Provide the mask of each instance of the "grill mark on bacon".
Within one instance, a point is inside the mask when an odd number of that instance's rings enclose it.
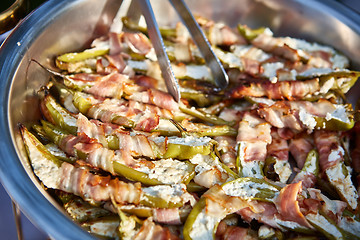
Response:
[[[337,155],[335,159],[329,159],[330,154],[333,150],[336,151],[342,148],[339,141],[338,133],[330,131],[319,130],[314,132],[314,137],[316,148],[318,149],[319,155],[319,162],[320,168],[324,171],[331,167],[336,165],[337,164],[341,161],[343,161],[343,157],[340,151],[338,155]]]
[[[242,98],[246,96],[259,97],[267,97],[271,99],[283,99],[294,100],[301,99],[309,95],[312,95],[320,90],[319,79],[315,77],[315,79],[306,80],[302,81],[281,81],[274,83],[269,82],[268,80],[264,80],[260,82],[245,82],[239,86],[232,89],[229,94],[231,98]]]

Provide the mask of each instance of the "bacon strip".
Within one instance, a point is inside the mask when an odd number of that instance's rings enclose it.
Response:
[[[336,165],[340,162],[343,161],[344,150],[341,146],[339,140],[338,133],[336,132],[320,130],[314,132],[314,136],[315,144],[318,150],[319,154],[319,160],[320,168],[324,171],[331,167]]]
[[[290,140],[289,149],[296,162],[299,169],[302,169],[306,160],[308,154],[313,148],[314,150],[314,145],[313,141],[312,136],[308,135],[304,136],[303,136],[296,138]]]
[[[68,163],[64,162],[61,166],[62,174],[59,184],[59,189],[82,197],[85,199],[90,199],[96,201],[108,201],[111,199],[112,195],[117,203],[131,203],[138,204],[140,201],[141,193],[141,187],[140,183],[134,183],[136,184],[122,182],[117,179],[112,179],[108,176],[104,177],[90,173],[87,169],[77,168],[72,165]]]
[[[245,144],[245,146],[239,150],[242,155],[245,162],[257,160],[258,161],[265,161],[266,153],[267,153],[266,146],[268,144],[271,142],[271,125],[259,118],[247,112],[244,116],[243,120],[239,124],[238,134],[236,140],[238,143],[241,142]]]
[[[244,208],[236,212],[242,217],[242,219],[245,221],[249,223],[254,219],[261,223],[263,223],[275,228],[279,228],[279,227],[275,220],[275,216],[278,215],[278,211],[275,206],[275,205],[271,203],[265,202],[254,201],[253,205],[255,204],[258,210],[257,212],[250,208],[251,207]]]
[[[98,119],[104,122],[110,123],[114,123],[127,126],[127,125],[132,124],[128,121],[133,121],[135,125],[135,130],[150,131],[157,127],[159,122],[159,117],[165,117],[165,118],[169,116],[169,111],[153,106],[139,103],[135,103],[137,108],[134,107],[135,104],[125,100],[111,99],[108,98],[102,101],[98,99],[97,103],[91,106],[86,115],[91,118]]]
[[[182,224],[180,217],[180,213],[178,208],[158,208],[153,210],[153,215],[154,221],[165,224],[174,225],[178,225]]]
[[[283,81],[272,83],[266,80],[259,82],[248,82],[236,87],[230,91],[230,98],[242,98],[246,96],[259,97],[267,97],[271,99],[286,99],[291,100],[302,99],[307,96],[315,93],[320,90],[319,79],[315,77],[315,79],[306,80],[302,81]]]
[[[271,52],[275,55],[282,57],[289,60],[293,62],[296,62],[300,60],[300,57],[296,49],[294,49],[283,43],[280,38],[276,38],[266,33],[263,33],[259,35],[251,42],[254,46],[259,48],[267,52]]]
[[[302,187],[302,182],[297,182],[299,183],[295,183],[289,184],[282,189],[281,189],[280,193],[278,197],[278,203],[276,204],[277,210],[278,208],[279,213],[284,220],[296,222],[303,226],[310,228],[312,228],[312,227],[301,212],[300,209],[297,199],[298,193],[301,191]]]
[[[289,128],[296,131],[300,131],[307,130],[312,131],[315,127],[317,123],[314,117],[325,117],[327,113],[331,113],[336,109],[335,105],[325,99],[321,99],[317,102],[299,101],[278,101],[270,106],[266,104],[261,104],[257,110],[259,115],[274,126],[278,128]]]
[[[288,161],[288,156],[289,158],[288,152],[289,154],[289,148],[288,144],[286,140],[280,137],[276,129],[273,128],[271,131],[272,141],[271,143],[267,145],[267,152],[268,156],[273,156],[277,158],[278,160],[283,161]]]

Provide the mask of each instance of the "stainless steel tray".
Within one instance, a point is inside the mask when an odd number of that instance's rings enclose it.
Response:
[[[106,33],[112,21],[121,2],[117,0],[94,0],[60,1],[50,0],[43,5],[24,20],[11,34],[0,49],[0,95],[1,99],[0,110],[0,179],[7,191],[22,210],[38,227],[42,229],[55,239],[92,239],[93,237],[84,231],[67,217],[59,205],[44,191],[31,170],[17,128],[17,123],[35,120],[39,119],[38,102],[36,91],[48,78],[48,74],[43,70],[34,64],[29,64],[33,57],[46,66],[52,66],[54,56],[66,52],[78,50],[87,47],[93,38]],[[360,16],[332,0],[316,0],[311,1],[291,0],[199,0],[186,2],[194,12],[217,21],[223,21],[233,27],[239,22],[253,27],[266,26],[271,28],[278,37],[287,35],[331,45],[349,57],[352,61],[352,68],[360,70]],[[175,12],[166,0],[154,0],[152,3],[159,25],[171,25],[178,20]],[[350,99],[354,102],[359,94],[359,88],[353,88],[350,94]],[[139,17],[138,8],[133,8],[129,13],[130,17]]]

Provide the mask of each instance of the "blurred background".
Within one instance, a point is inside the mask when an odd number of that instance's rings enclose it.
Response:
[[[0,5],[0,45],[6,37],[20,20],[44,2],[44,0],[1,0]],[[6,192],[6,191],[0,183],[0,232],[1,234],[0,239],[9,240],[18,239],[17,233],[14,214],[11,199]],[[21,224],[23,235],[23,239],[28,240],[42,240],[49,239],[49,237],[35,226],[23,215],[21,215]],[[360,15],[360,0],[337,0],[341,3],[355,11]],[[12,8],[11,14],[3,14]],[[331,2],[335,0],[327,0]]]

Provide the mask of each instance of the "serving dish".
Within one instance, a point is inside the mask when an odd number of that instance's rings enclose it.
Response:
[[[37,106],[38,100],[35,96],[35,92],[42,84],[48,80],[48,73],[37,66],[29,63],[32,58],[36,59],[46,66],[52,66],[54,56],[67,52],[85,48],[96,37],[106,33],[120,5],[120,1],[112,0],[105,1],[87,0],[77,1],[48,1],[23,21],[14,31],[5,42],[0,51],[1,106],[1,131],[3,135],[0,141],[1,147],[0,174],[1,181],[13,199],[33,222],[55,239],[90,239],[94,238],[76,225],[65,215],[60,207],[43,189],[31,171],[17,128],[17,123],[39,119],[39,114]],[[310,41],[315,41],[333,46],[351,59],[353,69],[360,69],[360,23],[359,16],[333,1],[284,1],[264,0],[252,1],[248,0],[219,2],[219,1],[203,1],[187,2],[192,10],[216,21],[223,21],[233,27],[239,22],[253,27],[266,26],[270,27],[278,37],[287,35],[306,39]],[[167,1],[152,1],[160,25],[168,25],[178,21],[176,14]],[[350,100],[357,98],[355,87],[350,94]],[[128,16],[136,16],[136,9],[132,9]]]

